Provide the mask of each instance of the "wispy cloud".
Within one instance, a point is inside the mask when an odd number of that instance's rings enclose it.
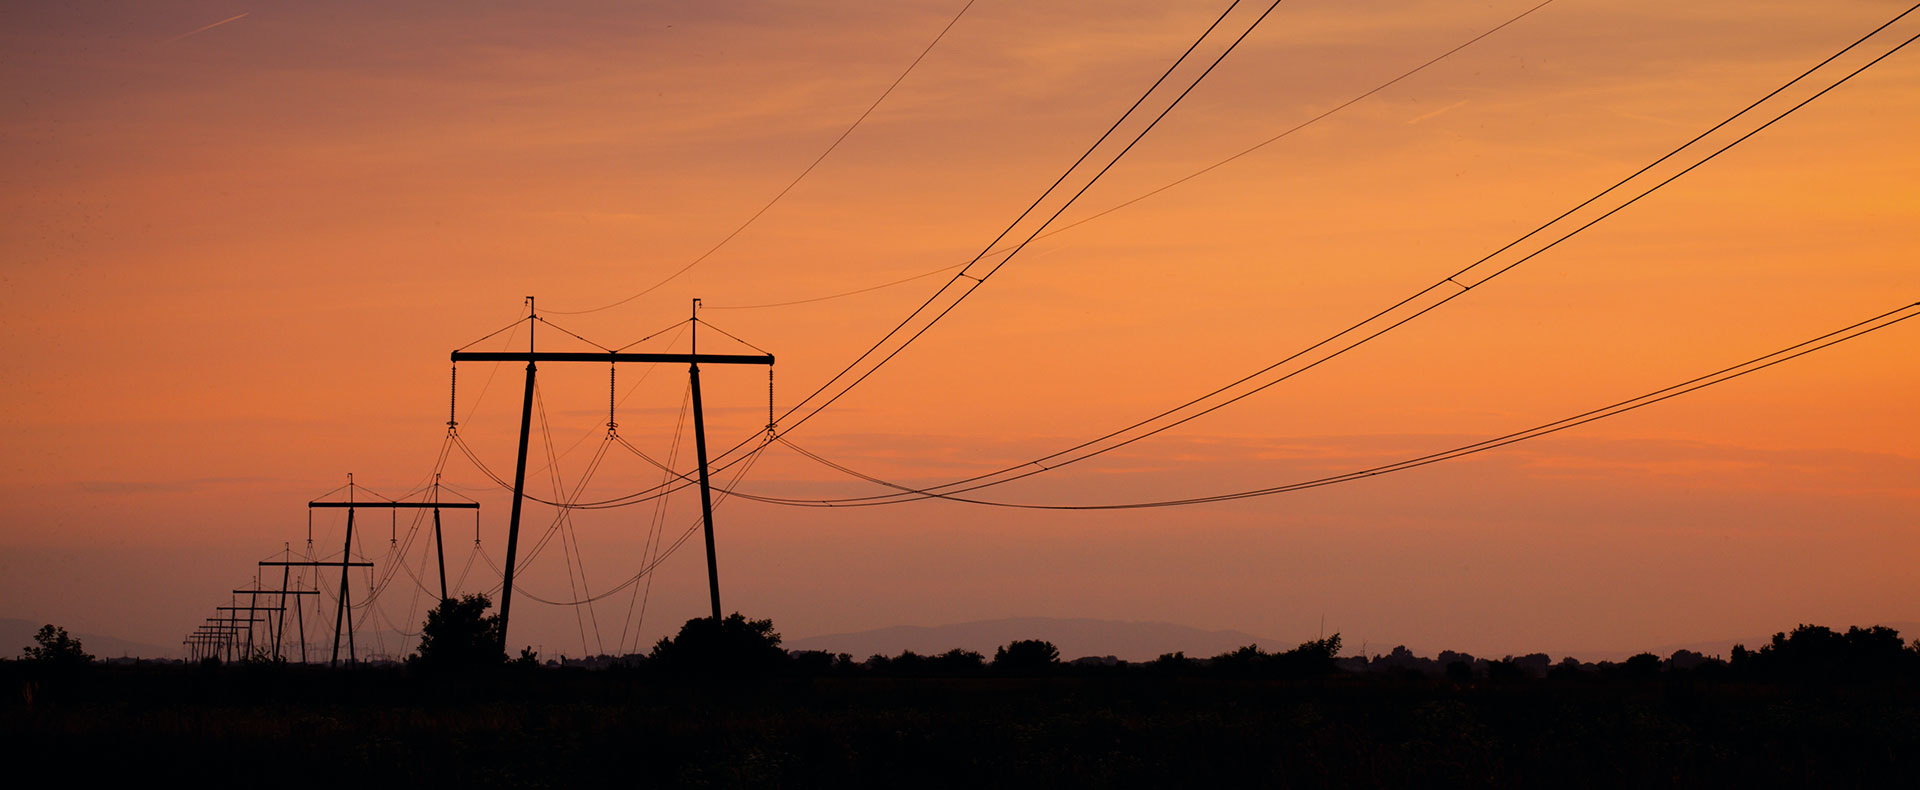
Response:
[[[1409,125],[1418,124],[1468,104],[1470,100],[1463,100],[1457,102],[1447,106],[1419,116],[1405,122]]]
[[[191,36],[240,20],[250,15],[250,12],[243,12],[243,13],[218,21],[168,39],[166,43],[173,43],[185,38]]]

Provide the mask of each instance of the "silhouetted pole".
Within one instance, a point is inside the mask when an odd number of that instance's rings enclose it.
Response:
[[[445,601],[448,597],[445,568],[444,547],[440,510],[437,506],[432,510],[436,552],[438,563],[439,578],[441,593],[441,600]],[[439,481],[439,473],[435,473],[435,499],[437,502]]]
[[[258,613],[263,612],[272,613],[285,607],[270,607],[251,604],[246,606],[215,607],[216,609],[230,611],[234,618],[233,622],[238,623],[237,617],[239,612],[248,612],[245,641],[235,646],[242,649],[243,658],[251,658],[253,654],[253,632],[255,628],[254,623],[262,623],[269,627],[272,621],[270,616],[266,618],[254,617]],[[253,590],[251,591],[234,591],[235,595],[242,593],[272,592]],[[236,625],[235,632],[239,630]]]
[[[712,615],[717,625],[722,620],[722,613],[717,575],[717,554],[713,521],[708,463],[698,362],[689,362],[691,396],[696,433],[696,447],[700,493],[703,518]],[[697,360],[697,312],[701,300],[693,299],[694,318],[691,335],[691,350]]]
[[[236,613],[229,611],[220,617],[207,617],[207,621],[200,626],[200,632],[214,636],[207,643],[207,656],[220,657],[231,644],[234,630],[240,630]],[[215,607],[215,609],[225,609],[225,607]]]
[[[291,566],[319,568],[324,567],[342,567],[343,583],[340,599],[343,603],[336,617],[336,634],[333,657],[329,666],[337,665],[337,651],[338,647],[341,615],[345,610],[344,601],[347,594],[344,583],[348,569],[352,567],[372,567],[372,562],[340,561],[264,561],[257,563],[262,566]],[[303,612],[297,612],[300,619],[303,664],[307,659],[304,632]],[[289,591],[293,595],[310,594],[318,595],[317,588],[312,591]],[[349,507],[349,537],[353,518],[353,508]],[[350,661],[352,657],[351,633],[349,633]],[[326,506],[320,503],[310,503],[310,507]],[[316,599],[316,607],[321,603]]]
[[[435,517],[436,544],[439,538],[439,510],[443,508],[478,509],[478,502],[407,502],[385,501],[363,502],[353,500],[353,476],[349,473],[348,500],[343,502],[311,501],[307,504],[310,509],[327,508],[343,508],[347,510],[347,526],[342,558],[351,557],[353,532],[357,509],[383,509],[391,511],[402,509],[433,509]],[[288,562],[262,562],[261,565],[317,567],[341,567],[341,590],[337,603],[335,636],[330,666],[337,666],[339,646],[343,630],[349,647],[349,663],[358,661],[352,622],[349,587],[351,567],[372,567],[371,562],[343,562],[306,561]],[[305,651],[304,611],[297,611],[296,615],[300,621],[302,644],[302,661],[306,661]],[[444,558],[441,568],[444,598]]]
[[[230,629],[228,636],[229,641],[226,652],[226,660],[230,663],[233,659],[233,652],[234,642],[237,641],[233,635],[232,631],[237,629],[237,611],[228,611],[228,617]],[[230,602],[235,601],[230,595]]]
[[[519,434],[518,453],[501,594],[499,643],[502,655],[508,651],[507,630],[514,579],[518,532],[523,506],[525,477],[529,444],[531,409],[533,404],[536,370],[534,358],[534,298],[529,295],[529,342],[521,424]]]
[[[309,508],[348,508],[350,525],[352,518],[352,511],[360,509],[383,509],[394,511],[401,509],[429,509],[433,511],[436,547],[439,554],[439,570],[442,593],[442,598],[446,598],[444,551],[441,545],[441,509],[472,509],[477,510],[480,505],[476,502],[440,502],[436,501],[418,502],[330,502],[314,501],[309,503]],[[436,487],[438,478],[436,474]]]
[[[278,601],[282,608],[277,623],[274,628],[275,648],[275,658],[283,658],[284,630],[284,620],[286,600],[290,578],[290,567],[283,566],[283,580]],[[283,557],[290,559],[290,544],[285,544]],[[300,608],[297,603],[296,609]]]
[[[254,629],[250,624],[248,630],[246,640],[246,656],[248,660],[254,659]],[[250,612],[256,608],[258,603],[258,595],[256,591],[250,591],[249,608]],[[253,587],[257,588],[258,584],[257,574]]]
[[[297,604],[295,608],[297,625],[299,629],[301,661],[304,664],[308,663],[307,646],[305,638],[304,623],[304,607]],[[314,595],[318,596],[318,589],[311,591]],[[284,612],[281,617],[284,618]]]
[[[341,582],[337,597],[336,618],[336,630],[330,662],[330,666],[337,666],[342,624],[347,616],[349,593],[349,567],[346,563],[351,557],[351,541],[355,518],[355,510],[350,507],[347,513]],[[349,636],[350,664],[353,659],[353,650]],[[349,478],[349,498],[352,494],[350,473]]]
[[[284,632],[284,616],[286,609],[286,596],[317,595],[318,591],[298,590],[291,590],[286,587],[287,581],[285,574],[291,569],[283,564],[283,586],[280,590],[262,589],[234,590],[233,594],[268,595],[280,595],[276,606],[270,607],[253,606],[248,608],[272,613],[277,612],[278,617],[270,616],[263,620],[270,636],[274,638],[274,655],[276,659],[282,658],[281,643]],[[276,619],[280,626],[277,633],[275,627]],[[297,613],[299,608],[297,604],[295,608]]]
[[[211,630],[213,626],[203,625],[190,635],[195,644],[194,660],[198,661],[211,657],[217,657],[220,640],[219,631]]]
[[[208,618],[206,623],[201,626],[200,631],[210,637],[203,652],[203,658],[211,657],[218,659],[220,652],[220,642],[217,637],[221,633],[217,624],[223,622],[214,618]]]
[[[232,651],[238,638],[234,636],[240,630],[238,613],[243,607],[216,607],[216,610],[227,611],[223,617],[206,618],[207,625],[202,626],[203,630],[218,632],[225,635],[224,643],[228,660],[232,659]],[[251,617],[251,612],[247,620],[248,628],[253,628],[252,623],[263,621],[258,618]]]

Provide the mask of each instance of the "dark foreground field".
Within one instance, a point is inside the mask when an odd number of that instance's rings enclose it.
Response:
[[[334,672],[287,666],[95,666],[58,674],[10,661],[1,668],[9,692],[0,710],[14,788],[52,781],[154,783],[167,776],[208,785],[563,786],[605,781],[644,786],[1033,786],[1153,787],[1240,784],[1293,787],[1798,785],[1822,786],[1908,785],[1920,772],[1920,696],[1910,679],[1774,683],[1665,677],[1447,681],[1442,678],[1374,675],[1295,680],[1095,672],[1037,677],[789,677],[722,683],[619,670],[509,670],[481,676],[424,677],[396,668]]]

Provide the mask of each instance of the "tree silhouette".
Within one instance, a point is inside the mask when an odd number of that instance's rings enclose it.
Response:
[[[1651,679],[1658,676],[1662,668],[1662,661],[1656,654],[1644,652],[1630,657],[1621,665],[1621,670],[1626,677],[1643,680]]]
[[[936,674],[952,675],[976,674],[984,668],[985,658],[981,653],[960,648],[954,648],[942,654],[928,658],[928,665]]]
[[[1731,654],[1733,670],[1769,676],[1847,680],[1883,677],[1920,668],[1920,653],[1907,649],[1896,630],[1882,626],[1851,627],[1843,634],[1827,627],[1802,624],[1790,633],[1775,633],[1770,643],[1752,651],[1736,645]]]
[[[1250,644],[1213,657],[1209,663],[1210,670],[1215,673],[1231,675],[1250,675],[1267,666],[1273,656],[1261,650],[1257,644]]]
[[[1342,647],[1341,635],[1337,632],[1327,637],[1302,643],[1294,649],[1274,656],[1273,662],[1282,673],[1292,675],[1327,675],[1337,671],[1335,660]]]
[[[1016,640],[1001,648],[997,648],[992,664],[995,670],[1010,672],[1043,672],[1056,668],[1060,663],[1059,652],[1056,646],[1044,640]]]
[[[40,664],[58,667],[84,666],[92,662],[94,657],[84,652],[81,641],[70,637],[64,628],[46,624],[33,636],[37,646],[24,648],[23,659]]]
[[[417,655],[408,659],[411,665],[429,669],[456,669],[501,665],[506,659],[500,648],[499,615],[486,615],[492,604],[485,594],[471,594],[458,599],[447,598],[429,612],[421,632],[421,644]]]
[[[736,675],[772,673],[787,661],[786,652],[780,647],[781,637],[774,629],[771,619],[749,620],[736,611],[717,624],[712,618],[696,618],[687,621],[675,637],[661,639],[651,651],[650,660],[668,670],[691,673]]]
[[[1518,662],[1511,657],[1490,661],[1488,665],[1488,681],[1503,683],[1513,683],[1522,681],[1527,678],[1527,674]]]

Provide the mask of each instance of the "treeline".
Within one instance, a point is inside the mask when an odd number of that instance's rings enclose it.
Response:
[[[1044,640],[1017,640],[997,649],[991,659],[973,650],[955,649],[935,655],[921,655],[909,650],[895,656],[874,655],[861,662],[848,654],[833,654],[821,651],[795,651],[789,654],[793,667],[809,675],[866,675],[904,677],[992,675],[1101,675],[1119,672],[1148,672],[1160,674],[1215,674],[1219,675],[1309,677],[1332,675],[1339,672],[1336,657],[1342,644],[1339,634],[1308,642],[1283,652],[1267,652],[1252,644],[1212,658],[1189,658],[1183,653],[1169,653],[1149,662],[1131,662],[1110,656],[1079,658],[1063,662],[1056,646]]]
[[[1883,626],[1853,627],[1844,632],[1818,625],[1801,625],[1791,632],[1776,633],[1768,643],[1754,650],[1736,644],[1725,659],[1683,649],[1665,657],[1645,652],[1621,661],[1582,662],[1570,657],[1555,663],[1544,653],[1488,659],[1446,650],[1433,658],[1415,656],[1403,646],[1383,655],[1338,659],[1339,669],[1352,673],[1416,674],[1446,678],[1457,682],[1600,678],[1649,679],[1664,676],[1739,679],[1869,679],[1920,675],[1920,641],[1904,644],[1897,630]]]
[[[498,652],[498,618],[485,613],[491,602],[478,595],[443,602],[426,619],[420,652],[405,662],[414,671],[430,674],[507,666],[523,672],[541,668],[608,669],[677,675],[839,677],[1101,676],[1114,674],[1288,679],[1357,676],[1441,679],[1455,684],[1668,679],[1778,681],[1867,681],[1899,678],[1920,679],[1920,640],[1905,642],[1897,630],[1885,626],[1851,627],[1844,632],[1805,623],[1753,650],[1736,644],[1725,659],[1682,649],[1666,657],[1644,652],[1621,661],[1582,662],[1568,656],[1555,664],[1544,652],[1490,659],[1449,650],[1427,659],[1400,645],[1385,654],[1339,657],[1343,642],[1339,633],[1275,653],[1250,645],[1211,657],[1189,657],[1177,651],[1140,663],[1107,656],[1064,660],[1055,644],[1042,640],[1017,640],[996,649],[992,657],[962,647],[928,655],[908,650],[894,656],[783,650],[771,620],[749,620],[737,612],[722,620],[690,619],[674,637],[661,639],[649,653],[540,661],[529,649],[511,662]],[[48,624],[16,661],[28,667],[71,672],[94,661],[64,630]]]
[[[43,647],[0,665],[0,738],[19,754],[13,784],[150,784],[153,775],[195,776],[202,784],[236,785],[266,777],[294,786],[378,782],[411,786],[510,787],[633,783],[636,776],[668,786],[1053,787],[1282,786],[1293,787],[1490,787],[1905,786],[1920,766],[1920,649],[1890,629],[1801,627],[1720,659],[1688,653],[1584,664],[1533,655],[1487,660],[1456,652],[1423,659],[1403,649],[1377,656],[1341,658],[1338,635],[1276,652],[1250,646],[1206,658],[1170,654],[1151,661],[1063,657],[1045,640],[1017,640],[986,653],[964,650],[868,657],[784,650],[770,621],[696,619],[643,655],[543,662],[509,660],[487,629],[438,623],[426,657],[407,663],[333,671],[321,665],[98,666],[53,630]]]
[[[748,621],[736,614],[716,629],[709,618],[691,621],[678,637],[662,640],[650,654],[547,661],[547,666],[658,671],[679,674],[770,674],[827,677],[1108,676],[1113,674],[1278,679],[1353,676],[1420,678],[1459,683],[1521,683],[1529,681],[1586,681],[1676,679],[1740,681],[1821,680],[1841,682],[1920,677],[1920,640],[1905,643],[1897,630],[1882,626],[1852,627],[1843,632],[1811,624],[1778,634],[1755,650],[1736,644],[1726,659],[1681,649],[1666,657],[1644,652],[1621,661],[1582,662],[1570,657],[1556,663],[1544,653],[1489,659],[1447,650],[1431,658],[1417,656],[1402,645],[1383,655],[1338,657],[1343,644],[1339,633],[1273,653],[1251,645],[1208,658],[1169,653],[1150,661],[1132,662],[1109,656],[1064,660],[1056,646],[1044,640],[1018,640],[996,649],[992,656],[961,648],[927,655],[908,650],[894,656],[873,655],[863,659],[844,653],[781,650],[770,620]]]

